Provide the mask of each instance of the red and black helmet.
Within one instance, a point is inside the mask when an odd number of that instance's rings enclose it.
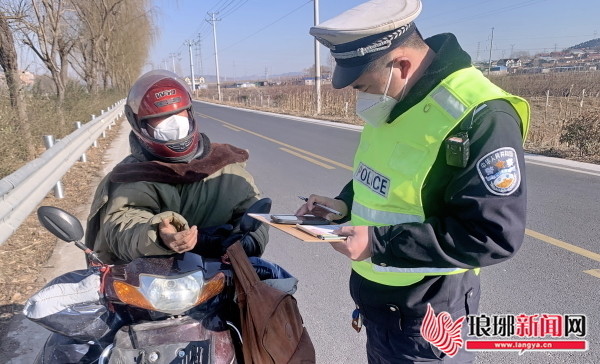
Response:
[[[130,89],[125,107],[125,114],[136,136],[144,150],[160,160],[168,162],[187,162],[194,158],[198,150],[199,136],[198,127],[193,115],[191,94],[188,85],[174,73],[166,70],[153,70],[141,76]],[[145,131],[146,125],[145,120],[158,117],[165,117],[182,112],[187,109],[190,125],[188,135],[180,139],[167,141],[158,140],[152,137]]]

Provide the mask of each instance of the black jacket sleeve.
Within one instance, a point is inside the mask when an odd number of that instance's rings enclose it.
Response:
[[[504,101],[492,101],[487,103],[487,109],[475,116],[475,125],[469,133],[471,145],[469,162],[465,169],[446,165],[444,147],[440,152],[423,189],[423,199],[425,214],[425,222],[370,228],[370,237],[372,244],[372,263],[400,267],[454,267],[471,268],[495,264],[510,258],[520,247],[524,238],[526,207],[526,182],[524,176],[524,159],[519,118],[512,106]],[[501,148],[512,148],[516,153],[521,180],[519,186],[508,193],[502,194],[494,193],[486,183],[478,170],[485,156]]]
[[[353,184],[352,180],[346,184],[340,193],[335,199],[343,201],[346,205],[348,209],[348,214],[341,219],[335,220],[333,222],[340,224],[347,222],[351,219],[351,212],[352,204],[354,193],[353,188]]]

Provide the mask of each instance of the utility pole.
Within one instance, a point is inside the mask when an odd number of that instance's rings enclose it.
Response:
[[[489,78],[491,67],[491,59],[492,55],[493,39],[494,29],[493,27],[491,28],[492,30],[490,42],[489,60],[488,65],[488,70],[487,74]]]
[[[316,38],[314,40],[315,64],[315,81],[316,103],[316,113],[318,116],[321,112],[321,79],[320,56],[320,45]],[[314,24],[316,27],[319,23],[319,0],[314,0]]]
[[[235,58],[233,61],[233,80],[235,84],[236,81],[236,71]]]
[[[221,19],[216,19],[216,14],[219,14],[217,13],[213,12],[208,14],[212,17],[211,18],[206,20],[213,25],[213,29],[214,47],[215,55],[216,75],[217,81],[217,85],[218,97],[219,101],[222,101],[222,97],[220,85],[219,67],[218,56],[217,44],[216,27],[216,21],[218,21]]]
[[[330,53],[328,58],[329,62],[329,69],[330,67],[329,76],[329,80],[332,80],[333,74],[333,72],[335,68],[335,59]]]
[[[202,55],[202,50],[201,46],[202,42],[201,34],[199,32],[197,42],[198,55],[200,67],[200,75],[204,76],[203,66]]]
[[[166,70],[167,68],[167,60],[165,57],[163,60],[164,69]]]
[[[191,81],[192,87],[192,92],[195,92],[196,88],[195,82],[194,67],[192,52],[192,45],[195,43],[190,40],[189,40],[185,43],[189,46],[188,47],[190,62]]]
[[[172,58],[172,69],[173,73],[176,73],[175,66],[175,57],[178,55],[175,53],[170,53],[170,57]]]

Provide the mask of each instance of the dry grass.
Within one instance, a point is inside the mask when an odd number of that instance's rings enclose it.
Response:
[[[32,135],[32,139],[36,153],[36,157],[42,154],[45,150],[43,139],[43,135],[54,135],[57,140],[75,131],[75,122],[80,121],[85,123],[91,120],[91,114],[99,115],[100,111],[115,103],[124,96],[113,92],[108,92],[91,95],[79,88],[72,88],[68,94],[62,110],[57,110],[55,101],[52,97],[29,94],[26,99],[27,114]],[[8,104],[8,97],[4,96],[5,90],[0,90],[0,154],[3,158],[0,162],[0,178],[5,177],[30,161],[26,153],[26,141],[19,130],[15,128],[10,118],[15,114]]]
[[[596,72],[580,72],[528,75],[512,75],[491,77],[492,81],[509,92],[522,96],[531,104],[531,122],[526,147],[529,152],[595,163],[600,163],[600,151],[597,147],[590,153],[583,156],[577,147],[560,141],[568,123],[578,122],[581,115],[600,116],[600,71]],[[222,88],[223,103],[236,106],[306,117],[314,117],[351,124],[362,125],[362,121],[355,116],[355,91],[351,89],[335,90],[329,85],[322,85],[322,112],[316,117],[314,94],[314,86],[289,85],[251,88]],[[199,98],[214,102],[219,99],[215,88],[200,91]]]

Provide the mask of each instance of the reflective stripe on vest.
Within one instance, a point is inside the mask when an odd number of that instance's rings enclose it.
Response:
[[[403,223],[418,222],[423,222],[423,216],[405,214],[371,209],[353,200],[352,211],[352,216],[360,219],[381,225],[394,225]]]
[[[354,162],[352,225],[382,226],[425,221],[421,192],[426,179],[447,136],[468,114],[481,104],[494,99],[503,99],[511,103],[522,120],[521,130],[524,137],[527,133],[529,122],[529,107],[525,100],[507,93],[493,84],[477,70],[472,67],[455,72],[444,80],[421,101],[391,123],[375,128],[367,124],[364,128]],[[438,267],[399,268],[372,264],[370,260],[352,263],[353,270],[367,279],[390,286],[403,286],[415,283],[421,280],[427,275],[444,275],[461,273],[469,270],[456,267]]]
[[[427,275],[434,275],[453,274],[462,272],[467,271],[467,269],[455,268],[404,268],[390,267],[388,266],[384,267],[377,265],[373,264],[373,269],[378,272],[397,273],[415,273]]]

